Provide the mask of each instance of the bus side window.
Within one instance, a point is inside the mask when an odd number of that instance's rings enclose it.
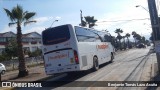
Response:
[[[101,42],[101,40],[99,36],[93,32],[87,29],[81,28],[76,27],[76,34],[78,42]]]

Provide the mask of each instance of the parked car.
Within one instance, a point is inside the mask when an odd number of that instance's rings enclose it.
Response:
[[[151,44],[149,43],[147,43],[147,46],[151,46]]]
[[[0,74],[5,74],[6,69],[4,65],[1,63],[0,64]]]
[[[137,45],[137,48],[146,48],[146,45],[142,43],[141,43]]]

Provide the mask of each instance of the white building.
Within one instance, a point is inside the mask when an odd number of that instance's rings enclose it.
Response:
[[[23,48],[26,50],[28,50],[32,52],[39,48],[40,50],[41,48],[41,35],[39,33],[35,32],[30,32],[32,33],[27,33],[22,35],[22,40]],[[0,52],[1,52],[5,49],[5,45],[7,45],[9,40],[12,38],[16,38],[16,34],[10,31],[11,32],[0,33]]]

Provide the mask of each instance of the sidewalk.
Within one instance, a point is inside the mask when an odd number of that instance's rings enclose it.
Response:
[[[29,75],[25,77],[20,78],[16,78],[18,75],[18,70],[14,71],[6,72],[6,74],[2,75],[2,81],[23,81],[30,82],[35,81],[48,79],[53,77],[53,75],[46,75],[45,73],[44,66],[38,66],[34,67],[28,68],[29,71]],[[0,90],[14,90],[14,88],[0,88]]]
[[[154,53],[151,55],[152,59],[152,68],[153,66],[152,71],[152,81],[160,81],[160,75],[158,73],[158,66],[157,62],[156,53]],[[153,89],[154,90],[160,90],[160,86]]]

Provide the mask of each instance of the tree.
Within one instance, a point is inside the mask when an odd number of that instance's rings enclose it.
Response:
[[[125,36],[127,37],[127,41],[128,41],[127,45],[129,48],[129,40],[130,34],[128,32]]]
[[[17,37],[18,51],[19,67],[19,72],[18,77],[22,77],[27,76],[29,72],[28,71],[26,66],[23,52],[22,43],[22,34],[21,25],[24,24],[24,26],[30,23],[35,22],[37,21],[32,20],[30,19],[34,16],[35,16],[36,13],[34,12],[23,11],[23,8],[19,5],[15,6],[17,7],[13,7],[13,9],[11,11],[7,9],[4,8],[5,11],[7,15],[11,21],[11,23],[9,23],[9,26],[16,24],[17,26],[17,34],[16,39]]]
[[[141,40],[143,41],[141,42],[145,44],[146,42],[146,40],[144,36],[142,36]]]
[[[29,58],[30,57],[35,57],[43,55],[42,54],[42,50],[38,48],[36,50],[32,52],[28,51]]]
[[[10,39],[8,43],[5,47],[5,52],[3,52],[7,55],[8,59],[12,59],[13,57],[17,57],[18,55],[17,51],[18,53],[18,47],[16,46],[18,46],[16,42],[16,40],[17,39],[13,38],[11,39]]]
[[[115,32],[116,34],[117,32],[117,37],[116,37],[119,41],[119,46],[121,49],[121,42],[122,36],[119,34],[124,32],[123,31],[123,30],[119,28],[120,29],[116,29]]]
[[[153,43],[153,33],[151,33],[151,37],[149,38]]]
[[[97,26],[96,25],[95,23],[98,21],[95,19],[94,20],[94,16],[88,16],[84,17],[85,19],[86,24],[88,24],[89,28],[92,28],[93,26]],[[84,23],[83,21],[82,24]]]
[[[126,41],[125,40],[126,36],[122,36],[123,40],[123,49],[126,49],[126,42],[125,44]]]
[[[135,43],[135,47],[136,45],[136,36],[137,34],[134,30],[132,33]]]
[[[116,45],[117,41],[115,37],[116,36],[111,36],[111,43],[116,49]]]
[[[142,38],[141,35],[137,34],[136,35],[136,41],[137,39],[140,44],[142,42]]]

